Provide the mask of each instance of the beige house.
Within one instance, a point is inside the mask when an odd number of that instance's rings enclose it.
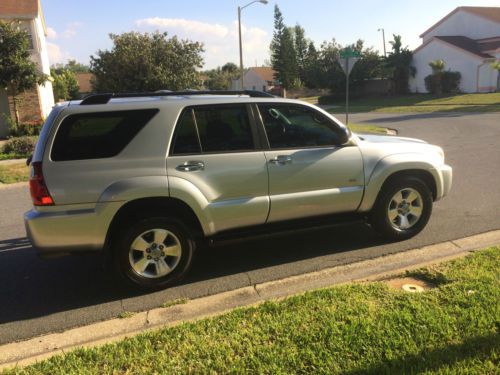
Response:
[[[446,63],[446,70],[457,71],[461,73],[460,91],[465,92],[491,92],[500,89],[500,73],[491,66],[493,62],[500,61],[500,7],[477,7],[463,6],[455,9],[419,36],[422,38],[422,45],[413,51],[413,65],[416,69],[416,75],[410,81],[410,88],[412,92],[426,92],[424,78],[433,72],[428,62],[440,59]]]
[[[244,90],[253,90],[267,92],[271,90],[275,85],[275,80],[274,76],[275,72],[271,67],[252,67],[247,69],[243,76],[244,80]],[[240,79],[232,81],[232,90],[239,90],[241,85],[240,84]]]
[[[31,45],[31,58],[37,65],[40,71],[48,75],[50,74],[50,67],[46,42],[47,32],[40,2],[39,0],[0,0],[0,21],[19,21],[21,26],[26,30],[30,37]],[[39,122],[46,118],[54,104],[54,99],[51,81],[47,81],[44,85],[38,85],[35,89],[18,96],[18,113],[21,123],[30,123]],[[15,116],[12,97],[8,97],[5,89],[0,88],[0,138],[5,137],[8,133],[8,128],[5,119],[5,115],[12,118]]]

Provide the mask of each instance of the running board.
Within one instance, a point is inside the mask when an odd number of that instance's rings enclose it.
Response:
[[[279,237],[328,228],[355,224],[366,223],[366,219],[365,215],[359,214],[340,214],[332,216],[326,216],[275,223],[271,223],[250,227],[241,228],[234,230],[223,231],[206,239],[209,246],[212,247],[242,242],[249,240],[255,240],[275,237]]]

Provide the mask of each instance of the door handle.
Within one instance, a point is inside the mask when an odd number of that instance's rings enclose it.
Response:
[[[185,172],[203,170],[205,166],[203,162],[201,161],[187,161],[182,164],[177,166],[176,170]]]
[[[290,155],[278,155],[274,158],[269,160],[269,163],[275,164],[279,164],[283,165],[284,164],[288,164],[292,163],[292,159]]]

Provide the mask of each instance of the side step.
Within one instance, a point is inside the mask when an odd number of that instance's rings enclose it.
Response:
[[[209,246],[212,247],[242,242],[249,240],[263,239],[273,237],[279,237],[317,230],[326,228],[365,223],[366,219],[364,215],[360,214],[339,214],[332,216],[324,216],[305,219],[285,221],[286,222],[272,223],[250,227],[240,228],[236,230],[230,230],[221,232],[206,239]]]

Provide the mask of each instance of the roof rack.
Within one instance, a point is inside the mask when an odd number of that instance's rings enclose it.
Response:
[[[252,90],[230,91],[232,90],[190,90],[176,91],[160,90],[156,92],[128,93],[107,93],[89,94],[81,101],[80,105],[106,104],[113,98],[124,98],[147,97],[170,96],[184,96],[207,95],[246,95],[252,97],[256,97],[267,98],[274,97],[274,95],[268,93]]]

